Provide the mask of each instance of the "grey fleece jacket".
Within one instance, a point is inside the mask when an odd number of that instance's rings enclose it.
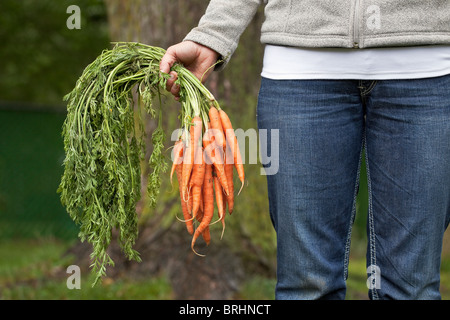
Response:
[[[305,47],[327,47],[360,48],[396,46],[408,46],[442,44],[450,44],[450,0],[264,0],[211,0],[209,5],[198,26],[189,32],[185,38],[202,44],[215,50],[223,57],[226,63],[234,52],[238,44],[240,36],[253,18],[261,4],[265,4],[264,10],[265,18],[261,31],[261,43],[266,44]]]

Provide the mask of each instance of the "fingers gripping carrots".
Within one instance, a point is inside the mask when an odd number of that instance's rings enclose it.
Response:
[[[234,204],[234,167],[243,186],[244,178],[244,169],[238,144],[230,119],[222,109],[211,106],[208,113],[193,117],[190,126],[186,132],[188,137],[183,136],[175,143],[173,152],[174,163],[170,174],[172,183],[172,176],[175,171],[178,180],[182,211],[188,232],[192,235],[191,248],[198,255],[203,256],[195,251],[194,247],[198,237],[202,236],[207,245],[211,242],[210,225],[220,221],[222,225],[222,237],[225,229],[225,215],[227,206],[229,215],[233,212]],[[218,220],[212,222],[215,210],[217,208]]]

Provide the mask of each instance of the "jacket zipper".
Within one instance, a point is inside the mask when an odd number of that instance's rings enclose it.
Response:
[[[353,28],[353,48],[359,48],[359,40],[360,34],[359,30],[360,14],[360,0],[355,0],[354,9]]]

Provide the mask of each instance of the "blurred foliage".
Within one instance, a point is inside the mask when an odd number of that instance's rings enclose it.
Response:
[[[62,174],[62,162],[64,158],[64,151],[60,132],[65,117],[64,113],[44,112],[35,110],[26,112],[18,111],[4,111],[0,109],[0,152],[0,240],[15,237],[28,238],[32,237],[53,236],[63,239],[70,239],[76,237],[77,229],[61,204],[56,190]]]
[[[28,102],[55,105],[62,104],[62,97],[72,89],[77,79],[86,65],[92,61],[103,49],[109,46],[109,40],[106,11],[102,0],[0,0],[0,39],[2,39],[2,47],[0,51],[1,70],[0,75],[0,100]],[[66,12],[69,5],[79,5],[81,13],[81,30],[68,30],[66,23],[71,14]]]

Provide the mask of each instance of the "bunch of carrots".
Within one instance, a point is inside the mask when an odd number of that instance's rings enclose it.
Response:
[[[164,105],[160,93],[166,86],[168,75],[162,75],[158,67],[166,49],[138,43],[116,43],[113,49],[106,50],[87,66],[71,92],[64,97],[67,102],[67,115],[62,132],[66,156],[64,160],[64,170],[58,190],[61,194],[61,200],[70,216],[80,227],[79,238],[92,244],[92,268],[96,276],[94,283],[106,274],[106,266],[114,263],[107,250],[112,240],[112,230],[118,230],[118,241],[122,250],[130,260],[140,261],[140,255],[133,247],[138,236],[138,220],[136,206],[141,196],[142,161],[147,153],[146,131],[143,113],[149,114],[158,124],[151,134],[152,150],[148,161],[147,196],[149,206],[154,207],[158,198],[163,174],[169,166],[164,155],[166,135],[162,120]],[[201,234],[208,244],[210,240],[209,228],[214,214],[214,198],[218,208],[219,218],[225,228],[225,209],[232,213],[234,200],[233,165],[244,183],[244,172],[236,138],[229,119],[216,100],[203,83],[181,64],[176,64],[171,68],[178,74],[177,83],[180,87],[180,117],[183,129],[175,148],[175,157],[171,175],[176,172],[179,183],[183,217],[189,232],[193,234],[192,247]],[[159,100],[158,108],[153,104]]]
[[[222,236],[225,229],[226,210],[231,215],[234,207],[234,169],[236,169],[241,185],[240,192],[244,184],[245,174],[238,142],[233,129],[232,124],[226,112],[218,106],[210,106],[207,117],[193,116],[187,135],[183,132],[178,141],[176,141],[173,150],[173,163],[170,177],[171,181],[175,172],[178,181],[183,219],[177,218],[185,223],[188,231],[192,236],[191,248],[198,255],[203,256],[195,251],[194,246],[200,234],[208,245],[211,239],[209,226],[220,221],[222,225]],[[214,201],[217,207],[218,219],[213,221],[215,209]]]

